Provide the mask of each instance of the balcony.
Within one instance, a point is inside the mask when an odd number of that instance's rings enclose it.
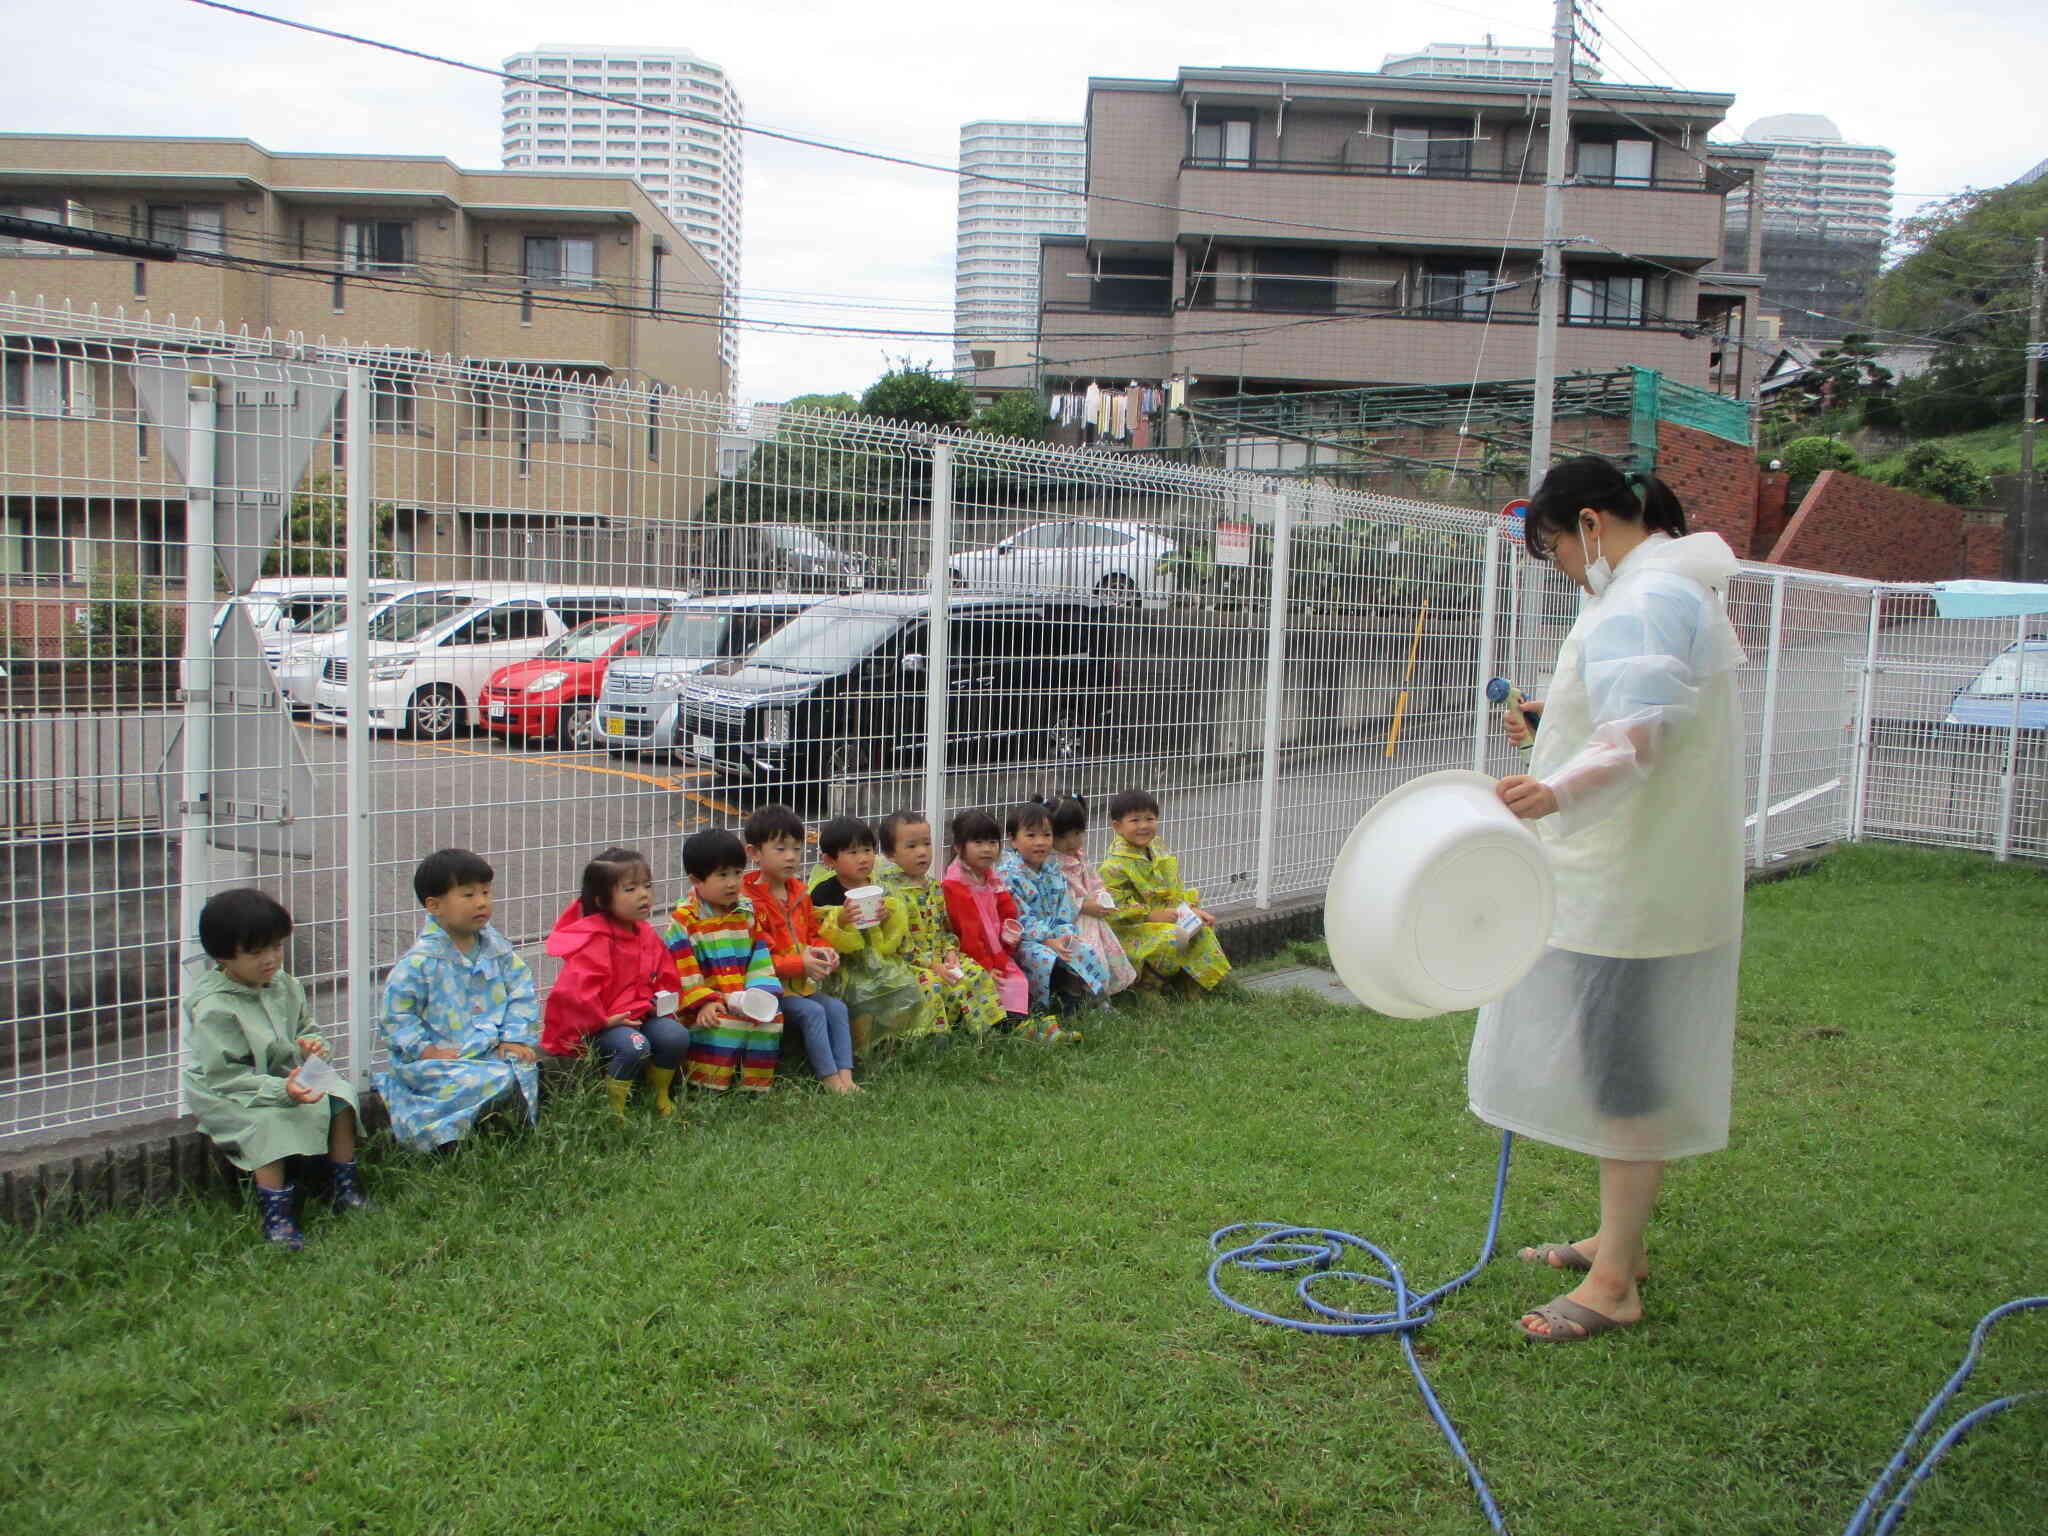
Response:
[[[1536,176],[1520,184],[1512,173],[1432,167],[1427,175],[1337,163],[1265,162],[1240,167],[1187,159],[1178,178],[1178,233],[1185,238],[1350,239],[1386,246],[1540,249],[1543,197]],[[1718,259],[1721,248],[1721,196],[1697,181],[1645,180],[1573,183],[1565,192],[1566,228],[1589,244],[1685,265]]]

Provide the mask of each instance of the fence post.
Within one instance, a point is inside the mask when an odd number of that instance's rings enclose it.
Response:
[[[929,592],[926,657],[925,772],[924,803],[936,850],[943,847],[945,832],[949,718],[950,629],[949,624],[950,547],[952,540],[952,443],[942,441],[933,443],[929,565]]]
[[[2026,644],[2028,629],[2028,616],[2023,614],[2015,618],[2015,666],[2012,694],[2013,700],[2009,724],[2008,742],[2001,785],[2000,822],[1995,857],[2000,861],[2009,860],[2017,801],[2018,754],[2024,693]]]
[[[372,420],[369,369],[354,364],[346,370],[345,525],[347,716],[345,747],[345,960],[349,1005],[347,1042],[350,1080],[359,1091],[367,1086],[371,1014],[377,1005],[371,989],[371,923],[372,881],[370,819],[371,809],[368,639],[370,562],[372,529],[370,426]]]
[[[1259,909],[1271,908],[1277,848],[1277,797],[1289,595],[1292,518],[1292,503],[1285,490],[1271,497],[1273,532],[1265,681],[1263,696],[1262,769],[1258,831],[1258,854],[1255,902]]]
[[[1494,634],[1497,612],[1497,588],[1501,558],[1501,536],[1497,526],[1490,521],[1486,529],[1474,702],[1472,769],[1476,772],[1484,772],[1490,709],[1485,687],[1494,673]]]
[[[180,1002],[178,1032],[180,1067],[188,1060],[184,1000],[203,974],[204,956],[197,942],[197,921],[211,882],[210,821],[209,801],[212,760],[213,624],[214,592],[217,387],[213,377],[194,373],[187,380],[188,422],[186,437],[186,566],[182,660],[183,744],[179,805],[180,888],[178,941]],[[179,1073],[181,1112],[191,1112],[182,1069]]]
[[[1769,641],[1760,733],[1760,747],[1752,863],[1760,868],[1766,861],[1776,712],[1783,633],[1785,578],[1781,572],[1772,576]]]
[[[1866,650],[1858,699],[1849,839],[1853,842],[1861,841],[1864,836],[1871,743],[1874,685],[1882,596],[1881,589],[1871,588]]]

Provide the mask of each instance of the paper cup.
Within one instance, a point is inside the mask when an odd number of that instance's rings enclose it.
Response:
[[[325,1057],[315,1055],[307,1055],[298,1068],[298,1082],[304,1088],[324,1095],[346,1087],[346,1081]]]
[[[679,1002],[679,994],[669,990],[661,990],[654,993],[653,1010],[656,1016],[669,1017],[675,1015]]]
[[[884,918],[884,904],[886,892],[881,886],[869,885],[845,891],[845,906],[854,926],[861,929],[868,929],[878,926]]]
[[[1005,920],[1001,926],[1000,934],[1002,942],[1006,947],[1013,947],[1020,942],[1022,935],[1021,925],[1016,920]]]
[[[750,987],[737,994],[734,999],[738,1013],[757,1023],[767,1023],[775,1018],[779,1010],[779,1001],[776,994],[761,988]]]
[[[1184,948],[1198,935],[1204,926],[1201,917],[1188,905],[1184,903],[1179,906],[1175,927],[1175,941],[1177,945]]]

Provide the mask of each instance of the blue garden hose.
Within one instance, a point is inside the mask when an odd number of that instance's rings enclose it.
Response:
[[[1396,1334],[1425,1405],[1468,1476],[1492,1530],[1505,1536],[1506,1525],[1485,1481],[1431,1387],[1414,1350],[1411,1336],[1434,1319],[1434,1304],[1474,1279],[1494,1256],[1514,1135],[1504,1132],[1487,1227],[1478,1261],[1465,1273],[1419,1296],[1410,1291],[1405,1275],[1390,1255],[1367,1239],[1337,1230],[1260,1221],[1231,1224],[1209,1235],[1208,1291],[1224,1306],[1255,1321],[1307,1333],[1342,1336]],[[1975,1368],[1985,1336],[1996,1323],[2012,1314],[2048,1306],[2048,1297],[2015,1299],[1990,1311],[1977,1324],[1963,1363],[1928,1404],[1889,1463],[1859,1505],[1843,1536],[1861,1536],[1888,1488],[1930,1426]],[[1872,1536],[1886,1536],[1896,1528],[1917,1488],[1950,1449],[1979,1424],[2027,1400],[2048,1395],[2045,1389],[2014,1394],[1981,1406],[1952,1425],[1923,1456],[1885,1508]],[[1308,1270],[1295,1285],[1295,1296],[1313,1318],[1288,1317],[1266,1312],[1228,1295],[1219,1278],[1226,1265],[1270,1274]],[[1369,1284],[1393,1293],[1394,1309],[1386,1312],[1354,1312],[1320,1301],[1312,1292],[1324,1279]],[[1378,1274],[1334,1268],[1349,1248],[1371,1255],[1385,1272]],[[1249,1241],[1232,1243],[1234,1235],[1256,1233]]]

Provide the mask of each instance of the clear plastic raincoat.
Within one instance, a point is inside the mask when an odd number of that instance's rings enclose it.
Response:
[[[1549,948],[1522,984],[1480,1014],[1467,1072],[1471,1108],[1482,1121],[1595,1156],[1659,1161],[1716,1150],[1726,1144],[1742,911],[1743,723],[1735,673],[1745,658],[1725,612],[1725,591],[1737,562],[1719,535],[1654,535],[1625,557],[1604,593],[1587,603],[1561,649],[1528,771],[1557,794],[1559,813],[1535,822],[1556,876],[1557,910]]]

